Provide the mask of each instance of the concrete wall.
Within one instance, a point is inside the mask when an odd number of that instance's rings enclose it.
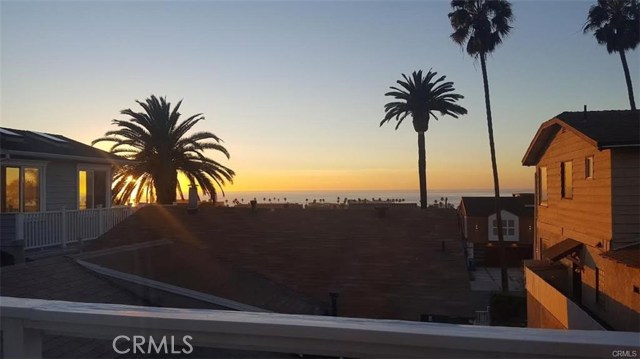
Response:
[[[568,299],[565,295],[548,283],[530,267],[525,267],[525,276],[527,296],[528,327],[544,327],[544,325],[549,325],[553,328],[559,328],[585,330],[605,330],[605,328],[601,325],[575,303]]]

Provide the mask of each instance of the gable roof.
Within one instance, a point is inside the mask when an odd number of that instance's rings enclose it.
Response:
[[[3,155],[8,155],[12,158],[23,159],[53,159],[74,160],[92,163],[117,164],[123,164],[132,162],[124,158],[60,135],[0,127],[0,150]]]
[[[631,147],[640,146],[640,110],[613,110],[609,111],[592,111],[564,112],[545,122],[539,128],[522,160],[522,164],[526,166],[536,165],[559,130],[564,129],[571,131],[586,141],[599,149],[618,147]]]
[[[460,207],[463,214],[472,217],[487,217],[495,213],[495,197],[462,197]],[[509,212],[521,217],[533,217],[534,208],[533,207],[534,198],[530,195],[522,195],[518,197],[513,196],[511,197],[501,196],[500,201],[501,209]]]

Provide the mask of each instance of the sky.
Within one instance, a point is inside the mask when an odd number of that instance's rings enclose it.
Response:
[[[114,127],[110,120],[127,118],[119,113],[123,109],[141,110],[135,102],[155,94],[175,103],[182,99],[181,114],[203,113],[206,119],[195,130],[212,132],[222,138],[232,157],[228,161],[216,152],[209,155],[237,171],[236,179],[225,189],[233,191],[322,190],[417,190],[417,135],[408,119],[396,132],[394,123],[378,127],[384,115],[385,93],[405,73],[432,69],[452,81],[469,113],[457,119],[446,116],[431,122],[426,136],[428,189],[491,189],[492,182],[481,67],[448,37],[452,31],[447,15],[451,8],[448,1],[111,1],[1,1],[0,6],[0,126],[60,134],[88,144]],[[630,108],[619,55],[611,55],[589,35],[581,33],[587,12],[594,1],[513,1],[514,20],[512,33],[487,61],[501,188],[532,188],[534,169],[520,165],[522,157],[540,124],[564,111]],[[627,54],[636,96],[640,87],[638,49]]]

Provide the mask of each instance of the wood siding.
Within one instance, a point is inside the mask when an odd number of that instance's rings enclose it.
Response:
[[[69,210],[73,210],[77,209],[77,193],[78,189],[77,184],[77,163],[65,161],[53,161],[47,164],[46,173],[46,211],[60,211],[63,207]]]
[[[592,312],[616,330],[629,331],[640,331],[640,294],[634,292],[634,286],[640,287],[640,269],[631,267],[601,256],[601,251],[596,248],[587,247],[583,252],[585,264],[582,273],[582,304]],[[597,267],[602,273],[599,286],[603,293],[600,303],[596,303],[596,279],[595,272]]]
[[[612,150],[612,157],[611,166],[613,175],[612,178],[612,197],[613,231],[612,246],[614,248],[632,242],[640,240],[640,148],[620,148]]]
[[[548,239],[550,246],[566,238],[572,238],[594,247],[599,241],[609,241],[612,237],[611,182],[611,151],[598,149],[570,131],[560,130],[548,147],[537,166],[547,168],[547,186],[548,198],[547,205],[538,206],[536,226],[537,226],[537,237]],[[573,160],[573,199],[562,198],[561,189],[561,162]],[[594,156],[594,176],[590,179],[585,179],[585,157]]]

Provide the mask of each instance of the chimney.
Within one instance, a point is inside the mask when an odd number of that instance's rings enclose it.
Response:
[[[586,121],[587,119],[587,106],[585,103],[583,113],[583,120]]]

